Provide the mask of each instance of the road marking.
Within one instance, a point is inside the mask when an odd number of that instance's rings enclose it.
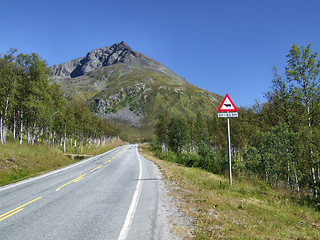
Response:
[[[104,163],[105,164],[110,163],[112,161],[110,160],[109,160]]]
[[[78,178],[73,182],[77,182],[83,179],[85,177],[83,176],[82,176]]]
[[[128,233],[132,223],[133,217],[134,217],[137,206],[139,200],[141,189],[142,168],[142,165],[141,160],[138,153],[138,148],[136,145],[136,153],[138,158],[140,171],[139,172],[138,182],[132,200],[126,219],[119,235],[118,240],[123,240],[127,239]]]
[[[96,171],[94,170],[100,169],[103,165],[100,164],[99,166],[91,170],[91,172]]]
[[[20,208],[22,209],[19,209],[16,211],[2,218],[0,218],[0,222],[8,218],[21,211],[25,209],[24,208]]]
[[[73,182],[77,182],[84,178],[84,176],[88,175],[86,174],[84,174],[78,177],[63,185],[57,188],[56,191],[58,191],[62,188],[72,183]]]
[[[1,215],[0,216],[0,223],[3,219],[4,220],[9,217],[25,209],[22,207],[24,207],[42,198],[43,197],[39,197],[37,198],[32,200],[16,208]]]

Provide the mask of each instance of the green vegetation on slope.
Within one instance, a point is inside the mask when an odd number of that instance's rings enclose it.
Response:
[[[319,212],[288,192],[271,189],[266,183],[256,180],[252,180],[236,178],[232,187],[229,186],[228,179],[222,176],[213,174],[196,168],[192,168],[184,167],[175,163],[160,160],[145,146],[140,146],[140,150],[146,159],[155,162],[163,174],[164,178],[171,186],[170,194],[176,199],[175,203],[184,214],[185,218],[191,220],[191,226],[187,224],[180,226],[175,226],[175,232],[182,232],[186,239],[320,239],[320,217]]]
[[[266,95],[268,101],[261,105],[257,104],[252,108],[239,108],[239,118],[231,118],[231,152],[233,161],[232,166],[235,173],[246,176],[252,176],[264,181],[272,187],[288,189],[300,196],[311,198],[316,208],[320,209],[320,93],[320,61],[317,57],[318,53],[312,53],[309,44],[307,48],[293,45],[288,57],[287,65],[285,69],[285,77],[278,75],[276,69],[271,89]],[[165,154],[169,151],[169,156],[174,158],[177,154],[179,162],[189,166],[196,166],[214,173],[224,172],[227,168],[227,142],[226,119],[217,117],[216,113],[210,117],[205,117],[200,107],[196,119],[189,119],[186,113],[176,117],[170,115],[167,111],[161,112],[156,125],[157,145]]]
[[[104,117],[104,114],[115,113],[127,107],[138,116],[143,117],[140,121],[141,125],[137,130],[133,129],[129,132],[144,132],[137,136],[137,140],[146,139],[150,139],[154,137],[154,128],[158,115],[165,110],[172,116],[176,116],[183,115],[190,119],[195,118],[197,112],[200,108],[205,116],[209,116],[216,111],[219,101],[221,97],[215,94],[206,91],[187,83],[173,78],[162,73],[156,72],[141,68],[128,70],[125,65],[117,65],[117,74],[111,75],[109,71],[114,71],[115,66],[104,68],[106,79],[106,88],[89,99],[90,109],[99,115]],[[130,138],[126,131],[123,131],[119,134],[126,139]]]
[[[159,113],[166,110],[173,116],[183,115],[189,118],[195,118],[197,112],[200,108],[205,116],[209,116],[216,111],[218,104],[222,99],[219,95],[203,90],[186,82],[172,77],[161,72],[156,71],[142,65],[133,65],[118,63],[106,67],[98,68],[79,77],[66,79],[54,79],[53,81],[60,83],[65,94],[69,98],[83,99],[87,102],[91,111],[100,116],[104,117],[109,114],[115,114],[120,111],[127,108],[140,119],[139,124],[131,122],[130,117],[124,119],[114,118],[115,125],[119,126],[123,126],[118,129],[126,128],[120,132],[120,136],[129,141],[138,141],[149,140],[154,137],[154,127]]]

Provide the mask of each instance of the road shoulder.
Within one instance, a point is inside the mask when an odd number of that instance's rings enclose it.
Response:
[[[183,200],[182,198],[176,195],[177,190],[177,185],[173,182],[168,179],[161,171],[157,163],[158,159],[155,158],[142,148],[140,146],[139,151],[145,159],[154,163],[158,172],[158,178],[162,180],[159,183],[159,191],[158,214],[157,220],[156,222],[155,239],[185,239],[192,238],[191,232],[192,226],[191,219],[188,219],[183,212],[179,210]]]

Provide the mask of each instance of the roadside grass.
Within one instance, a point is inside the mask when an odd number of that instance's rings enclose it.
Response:
[[[164,179],[168,180],[172,183],[173,189],[170,194],[178,200],[179,208],[188,219],[192,219],[193,228],[190,229],[192,236],[185,238],[200,239],[320,239],[320,212],[306,205],[301,205],[288,193],[278,190],[272,189],[267,185],[262,182],[256,181],[235,180],[231,188],[229,184],[228,178],[210,173],[196,168],[190,168],[181,166],[175,163],[160,160],[145,146],[140,146],[140,150],[146,159],[153,161],[159,168],[163,174]]]
[[[5,146],[0,145],[0,186],[1,186],[16,182],[27,178],[36,176],[52,170],[58,169],[81,160],[82,158],[76,158],[72,161],[71,156],[65,156],[62,150],[57,147],[48,147],[47,145],[39,144],[33,146],[28,144],[19,145],[19,143],[7,142]],[[96,155],[107,151],[113,148],[120,146],[124,144],[121,140],[115,140],[104,146],[87,148],[87,147],[82,148],[84,149],[82,154],[89,155]]]
[[[109,139],[109,140],[105,145],[95,146],[92,144],[90,148],[88,145],[84,145],[81,153],[79,148],[70,147],[69,143],[67,144],[66,145],[66,153],[69,154],[89,155],[97,155],[110,150],[111,149],[118,147],[127,143],[124,142],[120,139],[116,138],[111,138],[113,139]],[[63,151],[63,147],[61,146],[57,147],[62,151]]]

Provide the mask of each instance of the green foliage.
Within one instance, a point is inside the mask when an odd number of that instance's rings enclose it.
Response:
[[[0,57],[0,115],[1,119],[0,136],[1,143],[5,145],[7,136],[12,136],[13,140],[18,138],[21,145],[25,140],[33,145],[39,141],[43,142],[46,140],[48,145],[59,143],[64,145],[64,151],[67,139],[73,139],[75,143],[78,139],[78,145],[74,147],[82,149],[83,144],[87,141],[91,142],[98,139],[114,136],[118,134],[117,129],[111,127],[108,121],[100,119],[93,115],[88,108],[86,103],[79,98],[74,97],[69,103],[63,95],[64,94],[59,84],[54,83],[50,86],[48,78],[49,71],[46,61],[41,59],[36,53],[28,54],[22,54],[17,55],[17,50],[13,49],[6,55]]]
[[[181,152],[186,149],[188,144],[190,140],[190,135],[189,131],[190,131],[189,127],[185,119],[181,118],[173,118],[170,123],[168,127],[168,131],[169,145],[171,149],[175,152]]]
[[[205,142],[201,141],[199,145],[199,148],[198,153],[200,157],[198,160],[194,165],[207,171],[214,173],[222,173],[227,167],[227,160],[221,156],[218,152],[215,151],[208,145]]]
[[[155,126],[155,132],[159,142],[165,150],[168,145],[169,141],[168,137],[168,133],[169,119],[168,113],[167,111],[162,113],[158,116],[158,120]]]
[[[264,133],[260,133],[260,137],[254,142],[252,147],[247,152],[245,156],[245,163],[247,170],[248,170],[260,176],[264,176],[266,181],[270,183],[275,182],[279,185],[279,182],[288,182],[293,188],[295,184],[297,184],[295,177],[298,177],[294,160],[297,153],[296,153],[294,145],[297,139],[297,134],[290,129],[286,123],[284,123],[272,128],[269,132]]]
[[[320,60],[317,60],[318,53],[312,53],[310,45],[306,48],[293,45],[288,56],[288,63],[284,77],[278,74],[277,69],[273,68],[274,77],[270,91],[266,93],[267,102],[263,104],[257,103],[251,108],[245,108],[239,107],[239,118],[231,120],[231,137],[233,168],[237,175],[257,178],[265,184],[276,187],[287,188],[301,195],[312,195],[315,202],[319,201],[320,185],[320,143]],[[167,138],[172,151],[178,153],[183,151],[188,157],[177,154],[176,162],[189,166],[195,166],[216,173],[222,173],[226,170],[227,143],[225,119],[218,119],[215,114],[211,116],[203,115],[204,111],[197,111],[196,115],[191,115],[184,110],[180,112],[176,110],[164,115],[172,117],[171,127],[164,123],[163,115],[159,117],[156,134],[160,143]],[[178,103],[187,110],[188,101],[183,94],[175,91],[175,98],[180,100],[171,106],[174,106]],[[189,125],[186,131],[190,136],[187,141],[179,145],[177,139],[182,139],[178,125],[182,130],[186,128],[185,124]],[[186,119],[184,124],[175,124],[182,116]],[[165,94],[157,98],[160,101],[169,99]],[[199,110],[202,104],[200,99],[197,103]],[[166,153],[162,153],[164,159]]]

